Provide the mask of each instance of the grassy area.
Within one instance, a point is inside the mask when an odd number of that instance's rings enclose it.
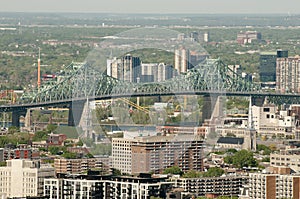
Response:
[[[67,135],[67,138],[75,139],[79,137],[79,134],[81,134],[82,130],[79,128],[74,127],[70,126],[58,126],[54,133],[57,134],[63,134]]]

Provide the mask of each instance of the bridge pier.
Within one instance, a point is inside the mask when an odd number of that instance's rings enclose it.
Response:
[[[252,101],[252,104],[258,106],[262,106],[264,103],[266,99],[266,97],[262,97],[264,96],[260,97],[251,97]]]
[[[12,126],[19,127],[20,127],[20,116],[25,115],[27,111],[26,109],[24,110],[16,110],[12,111]]]
[[[223,116],[223,107],[222,96],[216,95],[204,95],[203,98],[204,98],[204,102],[202,110],[202,122],[204,122],[206,120],[210,120],[214,118],[219,118]]]
[[[77,126],[80,122],[80,120],[82,115],[85,102],[86,101],[74,101],[69,104],[69,109],[68,122],[68,126]]]
[[[213,111],[213,107],[215,106],[217,98],[217,96],[204,95],[203,98],[203,100],[204,104],[203,102],[202,115],[202,122],[203,122],[208,119],[211,119],[211,116]]]

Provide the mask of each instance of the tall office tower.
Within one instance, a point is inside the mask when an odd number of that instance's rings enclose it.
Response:
[[[295,56],[297,57],[279,58],[277,59],[276,72],[276,91],[282,93],[300,93],[300,56]]]
[[[119,58],[108,59],[107,62],[107,75],[111,76],[118,79],[131,82],[137,82],[139,77],[141,73],[141,69],[140,64],[141,64],[140,59],[139,57],[134,57],[130,55],[126,55],[125,57]]]
[[[175,50],[175,68],[178,74],[187,72],[187,70],[190,66],[190,53],[188,49],[182,48],[180,49]]]
[[[18,197],[16,198],[31,196],[43,196],[43,186],[45,178],[50,178],[55,177],[55,172],[54,168],[49,165],[44,165],[39,162],[41,161],[34,161],[22,159],[15,159],[11,160],[7,160],[7,166],[4,167],[0,167],[0,198],[5,198],[10,197],[8,198]]]
[[[138,57],[134,57],[130,55],[127,55],[123,57],[122,60],[124,68],[124,80],[126,81],[133,82],[137,82],[141,72],[140,69],[141,69],[141,65],[140,58]]]
[[[287,58],[288,56],[288,51],[284,50],[277,50],[277,52],[262,52],[260,55],[260,65],[259,69],[260,79],[261,82],[275,82],[276,80],[276,62],[277,58]]]

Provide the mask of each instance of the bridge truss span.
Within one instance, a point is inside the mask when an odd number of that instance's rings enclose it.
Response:
[[[231,93],[235,92],[240,93],[259,92],[260,90],[259,86],[247,81],[232,71],[219,59],[208,59],[203,63],[198,65],[185,73],[163,82],[145,83],[133,83],[119,80],[90,68],[88,63],[73,63],[68,66],[59,74],[54,82],[47,83],[41,87],[39,91],[37,90],[25,93],[22,99],[21,103],[35,103],[61,101],[67,101],[86,98],[101,98],[101,96],[118,96],[139,95],[143,96],[160,95],[175,93]]]

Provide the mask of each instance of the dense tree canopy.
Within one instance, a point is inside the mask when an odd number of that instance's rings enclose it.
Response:
[[[229,155],[224,158],[224,162],[228,164],[232,164],[236,167],[238,168],[249,167],[254,167],[258,166],[258,164],[256,160],[253,156],[253,153],[250,151],[245,150],[241,150],[232,155]]]
[[[222,175],[223,173],[224,175],[224,170],[220,168],[216,167],[212,167],[208,169],[208,171],[203,174],[203,177],[218,177]]]
[[[162,172],[165,174],[169,174],[182,175],[183,173],[181,169],[177,166],[173,166],[168,168],[167,168]]]

